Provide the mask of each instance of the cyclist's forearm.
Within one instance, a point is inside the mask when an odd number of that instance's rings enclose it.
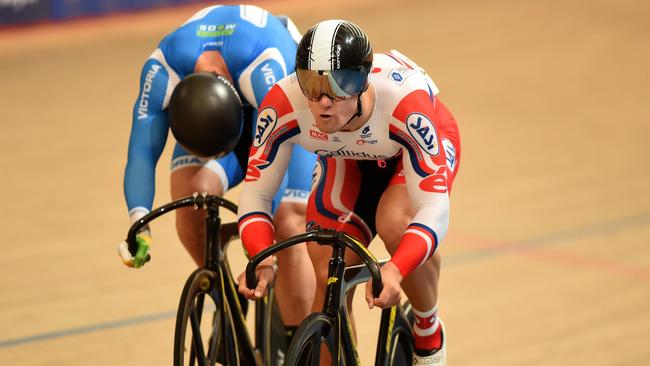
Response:
[[[398,247],[390,260],[399,268],[403,278],[416,268],[428,260],[432,256],[445,235],[447,230],[449,217],[447,209],[433,207],[429,207],[420,210],[416,215],[414,219],[403,234]],[[420,220],[424,215],[428,220]]]

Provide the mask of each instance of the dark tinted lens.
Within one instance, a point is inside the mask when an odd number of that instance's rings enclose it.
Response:
[[[326,95],[332,98],[336,97],[335,93],[332,89],[330,83],[326,74],[320,74],[316,71],[310,70],[297,69],[296,71],[299,83],[304,95],[311,100],[318,100],[322,95]]]
[[[345,92],[348,96],[357,94],[361,93],[364,89],[366,83],[367,77],[367,73],[364,69],[360,68],[359,69],[355,68],[356,69],[346,69],[334,70],[330,71],[332,77],[337,84],[339,88]]]

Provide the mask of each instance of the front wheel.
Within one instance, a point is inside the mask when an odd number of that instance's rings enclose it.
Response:
[[[223,292],[223,287],[216,272],[205,269],[197,269],[190,276],[186,282],[180,300],[176,321],[174,344],[174,366],[200,366],[227,365],[239,365],[238,353],[235,338],[235,332],[232,326],[233,322],[230,318],[231,313]]]
[[[313,313],[304,320],[296,332],[288,348],[284,366],[297,366],[312,365],[316,366],[320,364],[322,350],[327,346],[331,351],[332,327],[332,318],[323,313]]]
[[[408,316],[410,310],[410,306],[395,306],[383,310],[381,320],[377,348],[375,366],[408,366],[412,364],[412,358],[414,350],[413,343],[413,337]]]

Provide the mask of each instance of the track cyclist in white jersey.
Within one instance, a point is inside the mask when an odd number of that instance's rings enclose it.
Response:
[[[259,7],[248,5],[217,5],[202,9],[163,39],[144,64],[140,79],[140,91],[134,107],[124,180],[124,192],[131,222],[135,222],[151,210],[155,191],[155,168],[164,148],[170,127],[177,141],[171,163],[171,197],[177,199],[199,191],[220,196],[243,180],[257,116],[257,107],[275,82],[294,70],[295,54],[300,35],[288,17],[274,15]],[[273,192],[273,210],[276,238],[280,240],[304,231],[306,206],[316,155],[297,146],[290,153],[289,169]],[[277,300],[284,324],[294,328],[309,312],[313,297],[314,277],[307,250],[305,246],[278,256]],[[177,232],[183,244],[196,263],[200,265],[204,262],[205,211],[184,208],[175,211]],[[121,245],[120,255],[126,265],[137,268],[143,265],[153,239],[148,229],[138,235],[138,252],[133,256]],[[230,121],[224,104],[235,104],[243,112],[243,120]],[[238,129],[231,126],[243,123]],[[177,90],[180,85],[184,91]]]
[[[267,94],[259,109],[258,130],[250,154],[246,178],[239,206],[239,226],[242,239],[249,252],[254,254],[271,245],[274,237],[271,216],[271,198],[289,161],[292,146],[300,145],[319,155],[307,211],[308,227],[330,228],[346,232],[367,244],[378,234],[391,254],[391,260],[382,267],[383,290],[379,297],[373,298],[370,285],[365,289],[368,306],[388,307],[398,303],[403,289],[415,310],[415,365],[446,365],[446,338],[444,328],[438,316],[438,287],[441,259],[437,248],[448,229],[450,189],[459,167],[460,141],[456,121],[437,96],[438,90],[430,78],[411,60],[397,51],[374,54],[366,35],[358,26],[343,20],[328,20],[318,24],[305,33],[298,47],[295,73],[283,79]],[[323,303],[331,248],[310,243],[308,249],[316,272],[317,289],[312,311],[318,311]],[[266,283],[273,280],[273,272],[266,267],[258,268],[259,286],[251,290],[240,280],[240,292],[250,298],[257,298],[264,294]]]

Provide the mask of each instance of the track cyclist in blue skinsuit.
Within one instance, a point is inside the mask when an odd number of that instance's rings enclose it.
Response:
[[[124,179],[124,192],[132,224],[151,210],[155,191],[155,168],[164,148],[169,129],[167,108],[175,86],[188,75],[200,72],[208,72],[223,76],[233,84],[243,103],[244,123],[240,140],[232,152],[220,158],[203,158],[176,143],[171,164],[171,196],[176,199],[199,192],[221,195],[245,179],[249,148],[256,134],[255,124],[258,105],[275,82],[294,71],[296,48],[301,36],[291,20],[282,16],[276,16],[256,6],[221,6],[217,5],[200,10],[177,29],[165,37],[145,63],[141,73],[139,94],[133,109],[133,119]],[[274,226],[276,239],[280,240],[304,232],[306,203],[309,193],[315,155],[297,146],[293,151],[288,172],[274,199]],[[313,270],[305,247],[297,247],[292,251],[285,251],[278,257],[277,298],[284,324],[289,327],[296,325],[309,313],[315,284]],[[185,208],[176,211],[177,232],[184,246],[198,265],[204,262],[205,211]],[[134,257],[121,245],[120,255],[127,266],[139,268],[145,263],[144,259],[151,243],[151,233],[145,229],[138,236],[139,251]]]

